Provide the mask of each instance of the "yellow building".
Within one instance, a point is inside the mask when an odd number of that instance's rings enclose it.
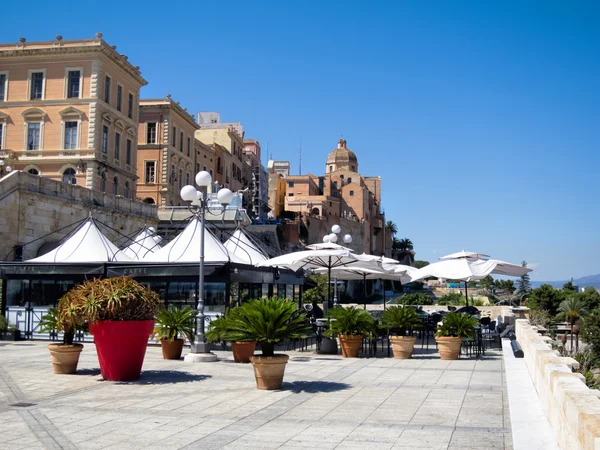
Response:
[[[5,167],[24,171],[100,191],[135,199],[136,178],[139,91],[146,83],[138,67],[133,66],[125,55],[119,53],[102,39],[102,34],[97,33],[95,39],[64,40],[58,35],[54,41],[28,43],[23,37],[17,44],[0,44],[0,155]]]

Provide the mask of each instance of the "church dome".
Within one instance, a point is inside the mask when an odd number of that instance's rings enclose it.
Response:
[[[329,153],[327,160],[327,172],[331,172],[337,170],[344,169],[356,172],[358,171],[358,161],[355,153],[347,148],[345,139],[341,138],[338,142],[338,147]]]

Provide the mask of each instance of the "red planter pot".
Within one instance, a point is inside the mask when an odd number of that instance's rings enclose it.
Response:
[[[101,372],[104,379],[111,381],[129,381],[138,379],[140,375],[149,337],[153,331],[154,325],[154,320],[144,321],[102,321],[90,324],[90,333],[94,336]]]

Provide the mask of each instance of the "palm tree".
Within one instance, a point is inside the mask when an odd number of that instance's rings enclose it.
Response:
[[[398,231],[397,226],[393,221],[389,220],[388,222],[387,220],[385,227],[391,232],[392,236],[393,237],[397,232]]]
[[[398,248],[403,251],[409,250],[413,250],[414,247],[412,242],[411,240],[407,238],[403,238],[398,241]]]
[[[559,311],[563,313],[571,326],[571,355],[573,352],[573,332],[575,323],[579,321],[581,318],[587,314],[587,312],[582,301],[578,297],[570,296],[566,300],[562,301],[559,307]]]

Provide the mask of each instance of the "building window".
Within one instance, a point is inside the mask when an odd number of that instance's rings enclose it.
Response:
[[[115,134],[114,153],[114,159],[116,160],[120,160],[120,144],[121,134],[117,132]]]
[[[127,139],[126,150],[126,163],[127,165],[131,165],[132,142],[131,139]]]
[[[179,169],[178,186],[178,187],[180,191],[182,187],[183,175],[183,170],[181,169]]]
[[[336,197],[337,199],[338,195],[338,192],[337,191],[333,193],[333,197]]]
[[[352,178],[348,178],[347,182],[350,184],[351,182],[352,184]]]
[[[68,83],[67,88],[67,98],[80,98],[81,76],[81,70],[72,70],[68,71],[67,78]]]
[[[289,182],[289,186],[290,188],[294,187],[294,182],[292,181]]]
[[[183,152],[184,144],[184,134],[182,130],[180,133],[180,152]]]
[[[212,178],[213,174],[213,170],[211,169],[210,168],[209,172]]]
[[[147,143],[149,144],[153,144],[157,143],[157,123],[155,122],[151,122],[147,123]]]
[[[75,169],[71,168],[68,168],[63,171],[63,177],[62,179],[63,183],[76,185],[77,183],[76,177],[76,173]]]
[[[134,98],[133,94],[129,93],[128,100],[128,116],[129,118],[133,118],[133,108]]]
[[[155,181],[156,161],[145,161],[145,183],[155,183]]]
[[[186,185],[189,185],[190,183],[190,174],[188,173],[186,173]]]
[[[355,171],[355,166],[351,166],[351,170],[354,171]]]
[[[118,195],[118,178],[116,175],[113,180],[113,195]]]
[[[125,183],[124,192],[124,196],[127,198],[131,197],[130,196],[130,185],[129,181],[126,181]]]
[[[103,154],[107,154],[108,152],[108,127],[103,125],[102,132],[101,150]]]
[[[69,121],[65,122],[64,149],[74,149],[78,148],[77,142],[78,130],[78,121]]]
[[[337,181],[333,181],[333,188],[336,189],[337,189],[338,185]]]
[[[29,173],[33,175],[39,175],[39,171],[37,169],[33,168],[32,168],[28,170],[28,174]]]
[[[294,195],[294,193],[289,193],[288,195],[289,197],[293,197]]]
[[[39,150],[40,146],[40,141],[41,123],[28,123],[27,150]]]
[[[118,111],[121,111],[122,109],[122,103],[123,87],[119,85],[117,87],[117,104],[116,106]]]
[[[0,101],[5,101],[6,99],[6,95],[7,75],[4,73],[0,73]]]
[[[30,100],[39,99],[43,99],[44,83],[44,72],[32,72],[30,80]]]
[[[106,76],[105,79],[104,99],[105,102],[109,104],[110,102],[111,79],[109,76]]]
[[[170,183],[173,187],[176,178],[175,167],[174,165],[171,165],[171,170]]]
[[[187,156],[190,157],[191,155],[191,137],[188,137],[187,140]]]
[[[0,151],[3,147],[2,148],[3,139],[3,134],[4,128],[3,123],[0,123]]]
[[[200,164],[198,163],[196,163],[196,173],[200,172]]]
[[[176,135],[177,131],[175,126],[173,126],[172,129],[172,146],[176,148]]]
[[[352,190],[350,190],[349,193],[350,196],[354,196],[354,191]]]
[[[100,191],[104,193],[106,190],[106,174],[103,172],[102,171],[100,182]]]

